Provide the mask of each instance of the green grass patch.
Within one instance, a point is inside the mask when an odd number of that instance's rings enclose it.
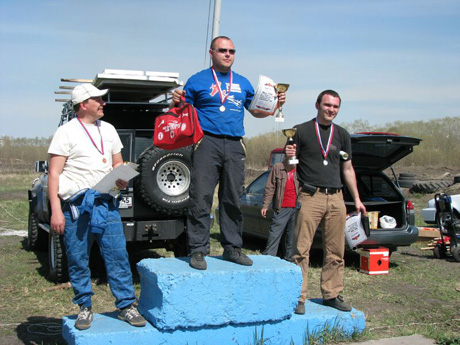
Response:
[[[346,255],[344,299],[366,315],[366,331],[359,337],[359,341],[408,335],[419,334],[435,340],[440,344],[460,344],[460,264],[449,260],[435,260],[431,251],[423,251],[424,243],[418,243],[408,247],[401,248],[391,256],[389,275],[373,276],[358,273],[359,263],[359,255]],[[27,252],[23,246],[24,239],[20,237],[0,237],[1,252],[0,259],[0,300],[4,302],[0,311],[0,337],[13,337],[19,334],[28,334],[27,328],[31,323],[52,321],[59,323],[62,316],[77,313],[77,307],[71,303],[73,292],[68,286],[56,286],[47,279],[48,265],[47,252]],[[31,173],[23,174],[0,174],[0,228],[7,229],[26,230],[28,213],[27,191],[36,175]],[[103,279],[95,279],[93,286],[95,294],[94,299],[94,309],[96,313],[115,311],[113,295]],[[321,298],[321,293],[319,286],[321,271],[322,252],[312,252],[309,274],[309,285],[308,298]],[[309,340],[311,345],[316,341],[331,344],[340,341],[340,332],[332,326],[315,341],[311,333]],[[215,220],[211,233],[211,255],[222,255],[223,249],[220,243],[220,230]],[[264,248],[266,242],[259,240],[245,239],[243,250],[246,254],[259,255]],[[426,206],[426,201],[433,196],[425,195],[410,195],[409,198],[415,203],[416,211]],[[142,254],[152,257],[172,257],[172,252],[154,249]],[[247,339],[255,345],[269,343],[259,328],[253,339]],[[49,343],[46,336],[31,335],[26,339],[31,343]],[[135,284],[136,296],[140,295],[140,284]],[[53,344],[64,344],[62,339],[57,338]],[[141,253],[135,259],[142,259]]]

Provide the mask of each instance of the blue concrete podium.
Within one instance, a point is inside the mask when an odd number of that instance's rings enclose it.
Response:
[[[158,345],[162,344],[227,345],[254,344],[254,339],[261,339],[263,334],[264,344],[282,345],[287,344],[303,344],[307,333],[312,334],[320,332],[325,329],[337,328],[345,335],[362,332],[365,327],[365,319],[363,313],[354,309],[347,313],[323,306],[321,300],[310,300],[306,302],[306,314],[301,316],[292,314],[300,292],[301,276],[300,267],[275,257],[258,255],[251,257],[254,262],[253,267],[241,266],[225,261],[220,257],[207,257],[208,267],[207,271],[198,271],[189,267],[189,258],[144,259],[137,265],[141,280],[141,295],[139,301],[139,309],[149,322],[146,327],[137,328],[117,319],[117,313],[96,314],[90,330],[80,331],[74,327],[76,316],[63,317],[63,337],[70,345],[111,344]]]
[[[302,280],[300,267],[292,263],[270,256],[253,256],[254,263],[251,267],[238,265],[224,260],[220,257],[207,257],[208,269],[204,271],[197,270],[190,267],[187,259],[175,259],[167,258],[142,260],[137,266],[141,281],[141,293],[139,301],[139,312],[159,330],[172,330],[178,328],[192,328],[208,326],[219,326],[227,324],[238,324],[255,323],[267,321],[279,321],[290,317],[297,303]]]

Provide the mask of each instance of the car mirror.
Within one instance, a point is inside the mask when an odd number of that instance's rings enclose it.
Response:
[[[48,171],[48,162],[46,161],[36,161],[35,164],[35,172],[39,173],[43,173]]]

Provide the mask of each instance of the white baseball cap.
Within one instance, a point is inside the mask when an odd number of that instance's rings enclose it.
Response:
[[[73,89],[71,97],[73,105],[79,104],[80,103],[90,98],[96,97],[100,97],[104,95],[109,91],[108,89],[100,90],[91,84],[85,83],[86,84],[81,84],[77,86]]]

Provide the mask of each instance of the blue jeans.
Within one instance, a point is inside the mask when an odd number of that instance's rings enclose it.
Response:
[[[115,303],[116,307],[122,309],[136,301],[131,272],[121,218],[117,207],[111,200],[102,200],[98,203],[106,203],[107,210],[106,217],[106,226],[102,233],[92,233],[90,229],[90,214],[86,212],[81,212],[77,219],[73,219],[70,209],[70,203],[63,202],[63,210],[65,218],[65,227],[64,238],[69,270],[69,276],[74,292],[73,303],[88,307],[92,306],[91,297],[94,293],[92,289],[91,274],[89,267],[89,256],[93,238],[97,241],[106,267],[108,280],[112,293],[116,299]],[[81,211],[83,196],[72,203]]]

